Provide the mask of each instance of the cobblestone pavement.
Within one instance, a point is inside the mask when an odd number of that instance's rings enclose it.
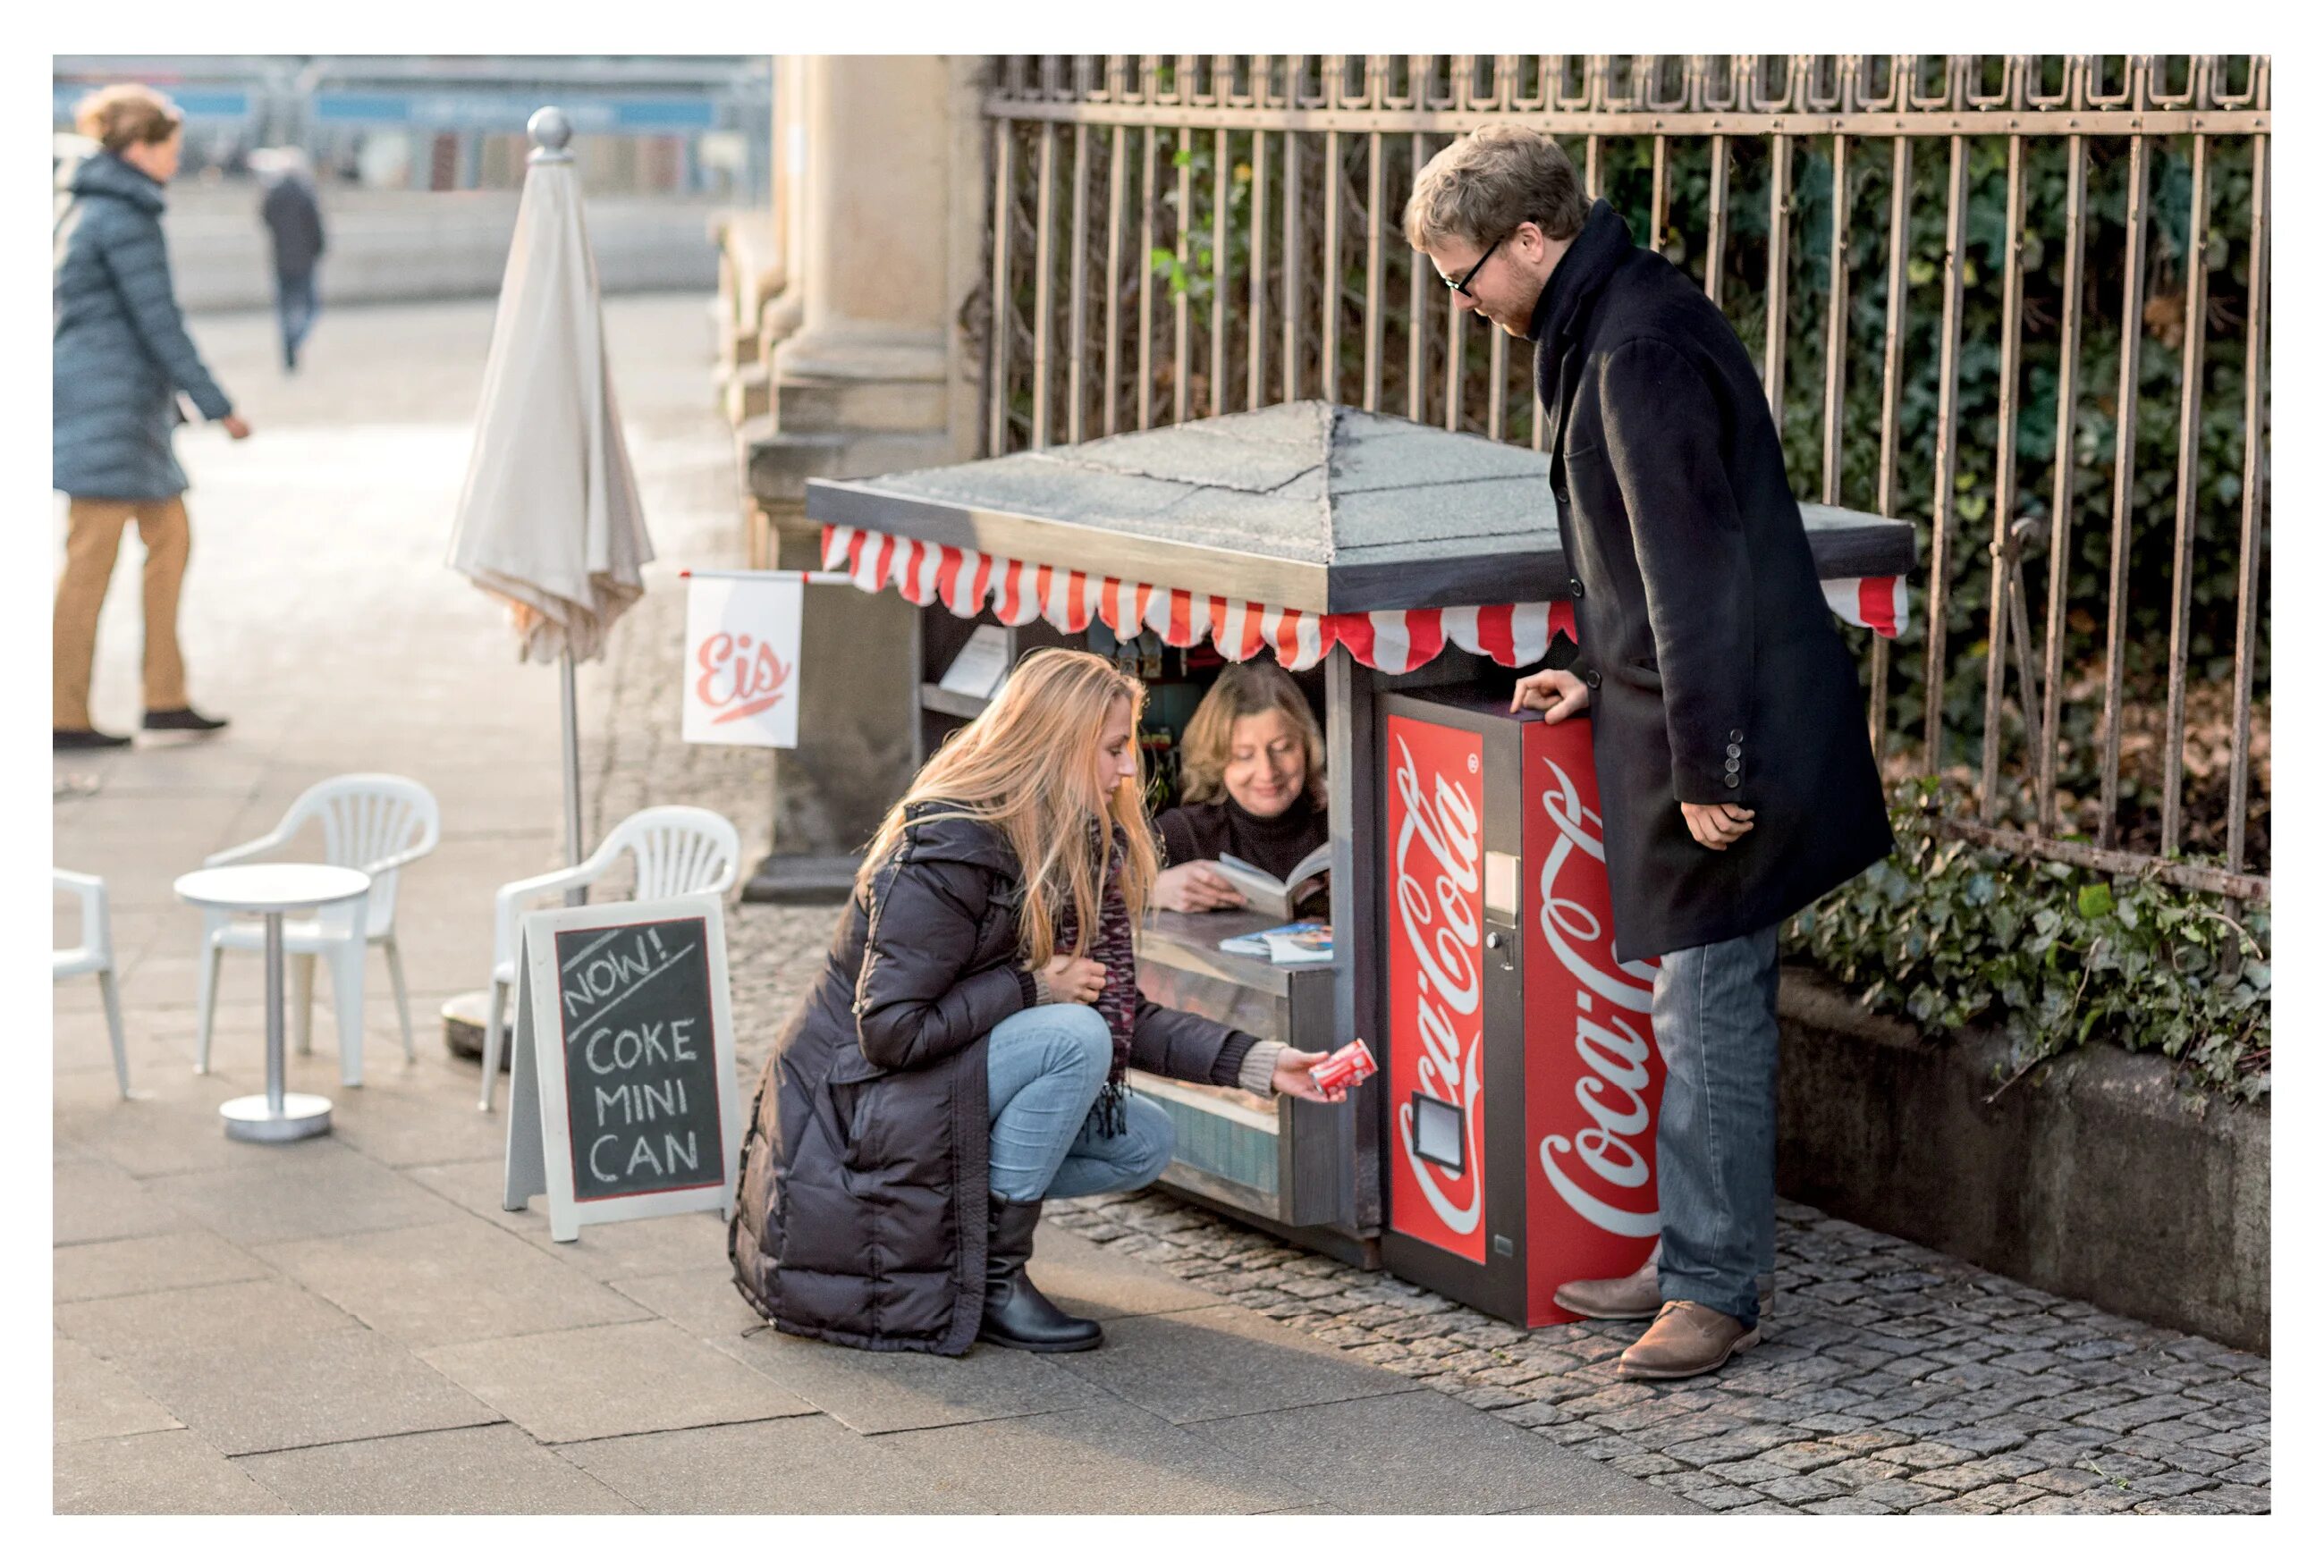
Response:
[[[1153,1192],[1052,1204],[1054,1221],[1337,1346],[1715,1510],[1756,1513],[2261,1513],[2270,1511],[2270,1360],[2102,1313],[1798,1204],[1780,1205],[1776,1292],[1765,1342],[1716,1378],[1655,1386],[1618,1379],[1614,1361],[1639,1325],[1583,1324],[1523,1332],[1402,1281],[1316,1256],[1167,1195]],[[762,752],[681,743],[670,682],[683,628],[681,595],[649,595],[618,630],[586,762],[595,783],[594,833],[649,799],[709,805],[735,817],[749,854],[764,848],[772,777]],[[737,906],[727,933],[740,1065],[749,1086],[780,1020],[822,961],[836,908]],[[734,564],[732,537],[705,541],[693,564]]]
[[[1054,1220],[1335,1345],[1720,1511],[1840,1513],[2243,1513],[2269,1511],[2270,1363],[2267,1359],[2101,1313],[1794,1203],[1780,1204],[1776,1290],[1765,1342],[1713,1379],[1656,1385],[1619,1380],[1614,1363],[1640,1324],[1581,1324],[1523,1332],[1405,1282],[1319,1257],[1162,1194],[1151,1193],[1053,1204]]]

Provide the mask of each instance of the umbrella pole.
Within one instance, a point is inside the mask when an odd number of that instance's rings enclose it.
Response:
[[[566,820],[568,865],[578,866],[582,861],[581,791],[576,669],[575,661],[568,649],[560,657]],[[586,902],[586,889],[576,887],[566,893],[567,908],[578,906]]]

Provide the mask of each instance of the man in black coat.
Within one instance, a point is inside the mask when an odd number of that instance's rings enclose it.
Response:
[[[1885,856],[1893,846],[1854,661],[1822,597],[1775,426],[1748,355],[1720,309],[1603,202],[1586,203],[1566,154],[1539,132],[1514,125],[1486,128],[1447,147],[1420,174],[1405,217],[1407,235],[1469,309],[1533,344],[1568,580],[1530,595],[1570,597],[1580,650],[1518,681],[1514,706],[1539,710],[1551,724],[1591,711],[1618,957],[1659,957],[1653,1021],[1668,1071],[1656,1136],[1662,1240],[1655,1278],[1583,1282],[1559,1295],[1574,1311],[1655,1319],[1621,1361],[1626,1375],[1663,1379],[1709,1371],[1758,1340],[1757,1275],[1773,1263],[1778,924],[1786,917]]]

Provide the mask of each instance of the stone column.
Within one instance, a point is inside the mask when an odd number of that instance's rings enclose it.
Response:
[[[801,276],[804,226],[803,198],[806,171],[806,128],[801,115],[805,57],[788,56],[776,58],[773,86],[771,205],[775,227],[775,243],[781,259],[784,281],[761,321],[761,360],[771,364],[776,346],[798,329],[803,314]]]
[[[973,457],[982,369],[958,323],[982,276],[987,177],[979,101],[986,57],[813,56],[779,61],[777,164],[787,182],[777,201],[789,266],[771,331],[770,419],[742,433],[747,486],[773,538],[776,567],[819,567],[819,529],[803,515],[808,477],[863,477]],[[779,900],[835,897],[852,881],[857,853],[910,778],[918,728],[918,611],[897,595],[811,586],[802,645],[801,747],[777,754],[775,851],[746,889],[747,898]]]
[[[757,323],[757,351],[763,397],[735,421],[743,435],[742,454],[746,472],[752,443],[772,433],[771,378],[776,348],[799,328],[803,315],[803,247],[807,137],[802,108],[807,56],[777,56],[774,61],[770,133],[770,189],[771,241],[778,257],[781,281]],[[755,494],[748,502],[747,567],[768,568],[776,564],[775,516]]]

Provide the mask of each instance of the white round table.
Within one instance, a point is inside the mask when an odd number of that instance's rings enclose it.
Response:
[[[363,871],[325,864],[263,862],[207,868],[178,878],[173,887],[180,899],[205,909],[260,915],[265,927],[266,1044],[266,1093],[227,1100],[220,1108],[226,1136],[245,1141],[288,1142],[329,1131],[332,1105],[328,1097],[284,1092],[283,919],[289,912],[355,900],[352,918],[360,925],[372,879]]]

